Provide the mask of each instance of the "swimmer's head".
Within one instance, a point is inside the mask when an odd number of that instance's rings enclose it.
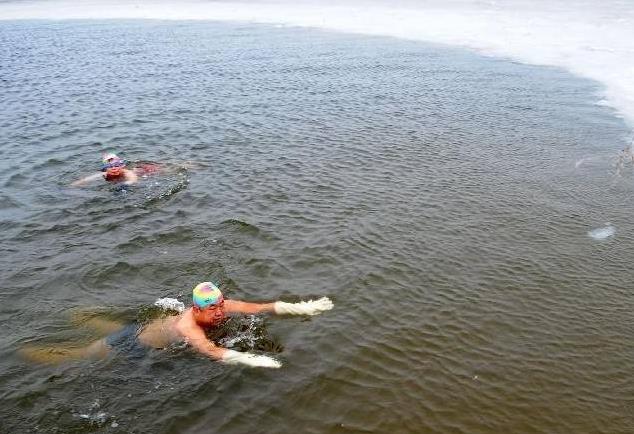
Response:
[[[120,180],[120,179],[125,177],[124,170],[125,166],[114,166],[112,167],[108,167],[105,171],[105,178],[107,181],[111,181]]]
[[[204,282],[197,285],[193,290],[193,301],[194,305],[201,309],[218,304],[223,301],[223,296],[220,290],[211,282]]]
[[[204,282],[197,285],[193,290],[193,312],[195,321],[200,325],[204,327],[211,327],[219,325],[225,319],[224,306],[224,299],[220,290],[212,282]]]
[[[105,173],[104,177],[106,181],[119,181],[125,177],[125,173],[124,170],[126,166],[126,162],[121,158],[114,153],[105,153],[102,157],[102,162],[101,171]]]
[[[126,161],[113,153],[106,153],[102,155],[102,162],[101,171],[106,171],[111,168],[124,167],[126,166]]]

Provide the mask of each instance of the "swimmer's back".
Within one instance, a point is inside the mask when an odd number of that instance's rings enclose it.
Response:
[[[175,343],[182,341],[182,336],[177,331],[176,324],[182,315],[176,315],[168,317],[156,319],[142,328],[142,329],[138,336],[139,341],[146,346],[156,348],[165,348]]]

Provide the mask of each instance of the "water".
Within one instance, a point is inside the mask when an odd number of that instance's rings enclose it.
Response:
[[[168,20],[208,20],[259,23],[317,28],[370,35],[379,35],[467,47],[483,54],[510,58],[526,63],[561,67],[580,76],[592,79],[602,84],[600,103],[616,108],[630,125],[634,126],[634,5],[631,0],[573,0],[369,0],[321,1],[309,0],[262,0],[222,1],[188,0],[184,1],[158,0],[151,1],[93,0],[74,2],[56,1],[18,1],[0,2],[0,19],[138,18]]]
[[[631,433],[633,357],[631,280],[634,172],[630,164],[615,170],[619,151],[628,144],[628,126],[608,107],[598,104],[601,86],[555,68],[521,65],[460,50],[387,38],[344,35],[297,28],[199,22],[95,21],[7,21],[0,24],[2,92],[0,119],[1,246],[0,315],[5,332],[0,337],[0,408],[3,432],[217,432],[342,433],[346,432],[531,433]],[[327,294],[336,308],[315,318],[245,318],[222,342],[249,347],[261,332],[267,339],[256,348],[279,356],[285,366],[279,371],[222,366],[179,348],[153,352],[141,360],[123,357],[51,367],[28,364],[15,353],[25,343],[88,342],[97,336],[69,324],[76,312],[94,310],[131,322],[162,296],[187,300],[192,286],[207,279],[218,282],[228,297],[251,300],[299,300]],[[82,189],[68,188],[70,181],[95,170],[103,150],[116,150],[131,160],[192,161],[199,163],[182,178],[158,177],[121,193],[105,183]],[[613,236],[595,241],[587,233],[609,222],[617,230]]]

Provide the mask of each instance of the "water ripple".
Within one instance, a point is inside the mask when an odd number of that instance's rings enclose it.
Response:
[[[3,421],[9,431],[207,432],[211,426],[224,432],[358,432],[517,433],[629,432],[632,360],[631,293],[632,187],[625,167],[615,183],[613,161],[627,131],[606,107],[596,105],[595,86],[559,71],[482,58],[461,51],[393,40],[260,26],[194,23],[78,22],[4,22],[0,31],[9,49],[1,54],[2,66],[13,73],[4,78],[0,135],[0,186],[1,269],[0,317],[7,332],[0,340]],[[181,348],[153,352],[139,362],[115,358],[63,367],[28,366],[14,355],[21,344],[86,342],[97,337],[68,324],[68,311],[105,305],[117,318],[135,320],[140,308],[163,296],[187,300],[193,285],[206,279],[215,281],[230,299],[298,301],[328,295],[336,308],[315,318],[270,318],[260,322],[270,339],[253,350],[277,353],[285,367],[277,372],[222,366]],[[183,166],[177,173],[149,178],[126,190],[102,182],[83,189],[68,188],[71,181],[98,169],[101,151],[117,150],[133,161],[158,161]],[[610,221],[617,234],[598,243],[586,234]],[[235,335],[248,345],[253,335]]]

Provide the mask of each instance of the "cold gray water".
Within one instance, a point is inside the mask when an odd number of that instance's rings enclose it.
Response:
[[[558,69],[487,58],[455,48],[383,38],[262,25],[114,20],[110,21],[8,21],[0,23],[0,242],[0,316],[4,330],[0,338],[0,411],[2,432],[84,433],[630,433],[634,431],[634,340],[631,265],[634,261],[634,165],[619,156],[632,134],[612,110],[599,102],[600,86]],[[99,336],[77,325],[83,311],[134,322],[160,297],[176,297],[188,302],[194,284],[213,279],[229,298],[257,301],[309,299],[324,295],[334,299],[335,309],[313,318],[244,318],[220,340],[276,356],[285,366],[272,370],[220,365],[183,348],[155,351],[140,359],[123,356],[53,366],[34,364],[19,356],[24,346],[90,342]],[[129,160],[195,164],[174,174],[151,176],[124,191],[104,182],[72,189],[70,182],[98,170],[102,151],[116,151]]]

